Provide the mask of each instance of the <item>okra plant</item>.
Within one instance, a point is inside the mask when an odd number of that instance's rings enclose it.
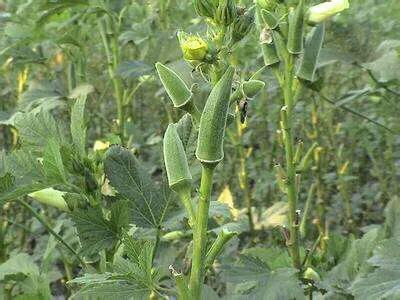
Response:
[[[301,180],[301,173],[305,171],[315,147],[311,147],[304,156],[302,152],[303,146],[302,141],[296,142],[294,137],[296,120],[295,109],[297,103],[301,100],[306,88],[311,88],[316,79],[316,71],[318,59],[323,44],[325,28],[323,21],[349,7],[348,0],[326,2],[313,6],[305,0],[291,1],[258,0],[257,5],[257,22],[260,32],[260,44],[265,65],[270,68],[279,84],[282,94],[282,98],[280,114],[280,132],[285,154],[284,169],[279,163],[276,167],[278,180],[282,191],[286,196],[288,204],[288,228],[283,229],[286,242],[294,268],[303,271],[307,260],[302,257],[299,232],[301,221],[309,217],[300,211],[298,203]],[[310,188],[311,197],[314,187]],[[326,233],[322,232],[324,238]],[[305,212],[309,212],[306,208]]]

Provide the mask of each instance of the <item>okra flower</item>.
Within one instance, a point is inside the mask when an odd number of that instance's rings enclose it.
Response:
[[[208,51],[208,45],[201,37],[193,35],[189,35],[183,32],[179,32],[178,37],[183,54],[184,59],[190,61],[202,61],[205,57]]]
[[[324,2],[320,4],[310,7],[308,11],[308,22],[314,24],[316,24],[324,21],[330,17],[331,17],[343,11],[344,10],[349,8],[349,4],[348,0],[332,0],[328,2]]]

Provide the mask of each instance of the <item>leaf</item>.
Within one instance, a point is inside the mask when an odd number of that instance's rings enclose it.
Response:
[[[66,175],[60,151],[60,147],[58,143],[57,143],[55,139],[50,139],[48,143],[44,152],[43,159],[43,165],[45,174],[49,181],[54,182],[63,182],[63,183],[67,182]]]
[[[386,225],[389,236],[394,237],[400,240],[400,198],[396,195],[387,205],[385,209],[385,211]]]
[[[331,287],[332,291],[340,293],[349,293],[349,288],[352,282],[356,277],[366,273],[370,270],[370,266],[366,263],[373,250],[381,238],[379,229],[375,228],[366,233],[361,239],[354,240],[350,246],[342,261],[326,274],[324,281],[324,284]]]
[[[356,280],[350,289],[357,299],[364,299],[368,300],[381,299],[399,299],[400,295],[400,240],[394,239],[384,240],[375,250],[373,257],[367,261],[372,265],[378,267],[378,269],[369,274]]]
[[[162,223],[166,214],[170,200],[172,196],[168,189],[163,185],[160,190],[139,163],[135,157],[130,151],[119,146],[113,146],[107,151],[104,165],[105,173],[111,184],[118,192],[121,197],[129,201],[132,206],[132,210],[134,222],[137,226],[158,228]]]
[[[62,144],[61,136],[56,122],[49,112],[40,111],[38,114],[30,113],[17,114],[15,121],[15,126],[19,131],[21,142],[23,146],[27,146],[32,148],[33,150],[40,151],[44,148],[50,138],[53,138],[58,144]]]
[[[305,299],[301,285],[301,284],[297,278],[297,270],[292,268],[279,268],[275,270],[271,270],[266,262],[259,256],[257,252],[246,254],[241,254],[238,264],[232,265],[227,265],[223,267],[223,277],[227,282],[237,283],[234,294],[244,294],[246,295],[245,299],[263,299],[267,300],[290,299],[297,299],[295,300]]]
[[[0,265],[0,281],[5,280],[7,276],[22,274],[26,276],[33,275],[39,275],[39,270],[38,266],[34,263],[33,258],[27,254],[23,253],[19,253],[10,257],[11,258]]]
[[[87,274],[83,277],[77,278],[68,282],[71,284],[83,285],[83,288],[77,293],[70,298],[74,299],[80,296],[93,296],[97,299],[102,299],[106,300],[112,298],[118,299],[137,300],[148,299],[151,291],[146,287],[132,281],[126,276],[123,277],[108,273],[104,274]]]
[[[71,217],[76,226],[82,247],[81,251],[83,255],[91,255],[98,254],[101,250],[106,249],[108,250],[115,246],[115,245],[118,240],[118,233],[113,226],[111,222],[105,219],[100,208],[90,208],[85,210],[81,209],[77,209],[71,213]]]
[[[384,41],[378,48],[376,52],[379,57],[375,60],[366,64],[362,65],[366,68],[371,71],[374,76],[379,82],[383,82],[398,81],[400,77],[400,41]]]
[[[123,79],[134,79],[142,76],[151,74],[153,71],[153,67],[147,64],[142,61],[138,61],[134,60],[136,61],[125,61],[121,63],[118,67],[117,72]]]
[[[3,155],[1,160],[2,164],[0,171],[1,177],[1,184],[2,184],[0,196],[0,203],[14,199],[47,187],[51,186],[51,183],[45,181],[45,175],[42,167],[37,160],[33,157],[31,153],[25,150],[18,150],[6,156]]]
[[[73,106],[71,113],[71,130],[72,140],[77,150],[81,157],[86,157],[86,129],[84,117],[85,116],[84,111],[85,113],[86,96],[78,96],[77,100]]]

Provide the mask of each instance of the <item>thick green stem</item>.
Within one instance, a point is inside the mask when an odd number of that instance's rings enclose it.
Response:
[[[211,193],[213,176],[215,165],[204,163],[202,165],[202,174],[200,187],[200,191],[196,220],[193,237],[193,246],[192,265],[189,285],[189,289],[191,293],[191,299],[196,300],[201,299],[201,292],[204,278],[205,268],[205,259],[207,240],[208,217]]]
[[[85,266],[85,263],[79,255],[62,237],[51,228],[51,227],[42,216],[38,213],[36,211],[33,207],[23,200],[21,199],[17,201],[28,210],[32,213],[32,214],[46,229],[50,234],[54,236],[56,240],[57,240],[61,243],[73,254],[74,254],[83,267]]]
[[[290,236],[288,243],[289,251],[291,255],[293,265],[296,269],[301,267],[299,248],[298,228],[299,230],[297,211],[297,199],[296,176],[296,169],[294,161],[294,144],[292,123],[293,119],[293,115],[292,115],[294,104],[293,90],[294,66],[294,58],[292,54],[288,54],[288,58],[285,63],[284,83],[283,90],[285,106],[281,109],[281,122],[284,135],[284,141],[286,165],[287,181],[287,197],[289,209],[288,215]]]

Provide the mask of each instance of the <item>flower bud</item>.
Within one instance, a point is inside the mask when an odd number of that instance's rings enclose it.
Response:
[[[246,97],[250,99],[255,97],[265,86],[265,84],[263,81],[251,79],[251,80],[244,82],[243,81],[242,87],[243,93]]]
[[[190,173],[184,147],[180,138],[177,131],[175,124],[170,124],[167,129],[164,136],[164,144],[163,148],[164,154],[164,159],[167,173],[168,181],[169,185],[171,189],[177,192],[183,187],[190,189],[192,180],[192,177]]]
[[[273,11],[277,5],[276,0],[257,0],[256,2],[261,8],[269,11]]]
[[[308,267],[304,272],[303,277],[304,275],[304,278],[309,280],[316,281],[320,281],[321,279],[320,275],[313,269],[310,267]]]
[[[202,61],[205,57],[207,55],[208,49],[208,45],[201,37],[193,35],[189,35],[181,31],[178,33],[178,37],[183,55],[184,59],[190,61],[190,62],[195,61]]]
[[[199,16],[213,18],[217,7],[215,4],[214,0],[194,0],[194,5],[196,12]]]
[[[196,157],[203,163],[208,163],[215,164],[221,161],[224,157],[223,144],[230,100],[230,96],[233,78],[235,72],[234,68],[229,67],[225,73],[212,90],[208,98],[201,116],[196,154]]]
[[[308,22],[312,24],[316,24],[324,21],[330,17],[331,17],[343,11],[344,10],[349,8],[349,4],[348,0],[330,0],[332,1],[322,3],[314,6],[310,7],[308,11]]]
[[[243,39],[251,30],[253,28],[254,22],[254,16],[252,12],[248,11],[247,10],[244,14],[237,17],[233,24],[232,29],[231,36],[232,34],[232,44],[236,43]]]
[[[171,99],[173,103],[174,107],[179,108],[183,106],[189,102],[192,96],[192,93],[187,86],[184,81],[180,78],[178,74],[166,66],[160,63],[156,63],[156,68],[161,81],[168,95]]]
[[[220,0],[219,3],[215,16],[215,20],[218,24],[226,26],[226,27],[232,24],[235,20],[237,16],[237,9],[234,0]]]
[[[52,188],[45,188],[47,189],[40,190],[29,194],[28,196],[33,198],[39,202],[48,205],[55,207],[64,211],[68,211],[69,210],[67,205],[63,197],[66,193],[66,192],[59,191]]]

